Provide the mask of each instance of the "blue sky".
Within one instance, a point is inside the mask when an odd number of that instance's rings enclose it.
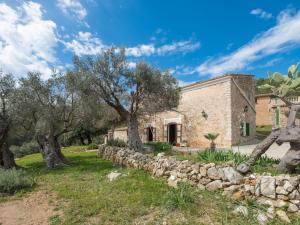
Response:
[[[51,72],[52,68],[63,70],[70,68],[73,54],[83,55],[87,54],[96,55],[113,44],[117,46],[125,46],[129,64],[133,68],[138,61],[143,60],[163,70],[169,69],[182,85],[228,73],[249,73],[254,74],[258,77],[266,77],[268,71],[286,72],[289,65],[300,61],[300,1],[262,0],[212,0],[208,1],[184,0],[68,0],[35,0],[31,1],[13,0],[0,0],[0,66],[4,72],[11,72],[18,76],[22,76],[31,70],[40,70],[46,78]]]

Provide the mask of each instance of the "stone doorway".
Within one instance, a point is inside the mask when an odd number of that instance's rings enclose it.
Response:
[[[150,142],[154,141],[154,139],[153,128],[151,127],[147,127],[146,129],[147,141]]]
[[[177,141],[177,124],[175,123],[172,123],[168,124],[168,142],[173,145],[176,145]]]

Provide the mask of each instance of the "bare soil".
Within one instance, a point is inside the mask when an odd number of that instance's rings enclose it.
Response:
[[[38,191],[29,194],[19,200],[7,201],[0,204],[0,225],[48,225],[51,217],[57,216],[61,216],[62,212],[57,209],[54,204],[50,204],[49,200],[54,198],[49,196],[46,192],[42,191]]]

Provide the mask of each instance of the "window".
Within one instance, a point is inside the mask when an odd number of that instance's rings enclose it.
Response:
[[[246,122],[242,122],[240,126],[240,132],[241,136],[250,136],[250,124]]]

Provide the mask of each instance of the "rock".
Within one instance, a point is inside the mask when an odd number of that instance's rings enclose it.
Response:
[[[242,182],[243,178],[243,176],[239,173],[232,167],[226,167],[222,169],[223,173],[223,180],[231,182],[233,184],[240,184]]]
[[[283,189],[284,187],[284,191],[285,190],[289,193],[293,191],[294,187],[289,181],[285,181],[284,184]]]
[[[236,200],[244,200],[245,196],[245,195],[244,191],[240,190],[236,192],[235,191],[232,195],[232,198]]]
[[[292,203],[290,203],[288,209],[289,212],[297,212],[298,210],[298,206]]]
[[[264,225],[268,222],[268,218],[267,217],[264,213],[260,212],[257,216],[257,220],[260,225]]]
[[[286,212],[285,212],[282,210],[277,210],[276,213],[279,218],[283,221],[287,223],[291,223],[291,222],[288,216],[287,216]]]
[[[267,216],[272,219],[274,218],[275,211],[274,207],[269,207],[267,210]]]
[[[276,193],[280,195],[287,195],[290,193],[287,191],[286,190],[283,186],[277,186],[276,189]]]
[[[222,181],[220,180],[217,180],[213,181],[207,184],[206,187],[207,190],[214,190],[221,189],[222,187]]]
[[[203,166],[207,169],[213,167],[215,167],[215,163],[208,163],[210,164],[206,164]]]
[[[238,215],[242,214],[244,217],[247,217],[249,214],[247,207],[243,206],[238,206],[238,208],[237,206],[233,212],[233,214]]]
[[[121,173],[116,172],[112,172],[108,174],[107,177],[109,180],[110,181],[112,181],[118,178],[121,174]]]
[[[265,176],[261,178],[260,186],[261,192],[261,194],[267,197],[275,199],[276,197],[275,182],[275,178],[270,176]]]
[[[176,176],[172,175],[168,178],[168,185],[172,187],[177,188],[177,186],[178,180]]]
[[[245,185],[244,186],[245,192],[253,194],[255,193],[255,187],[251,185],[247,184]]]
[[[197,187],[199,188],[197,189],[204,190],[205,190],[205,186],[203,185],[204,184],[198,183]]]
[[[294,190],[288,195],[289,199],[294,200],[300,200],[300,195],[298,190]]]
[[[157,157],[161,157],[165,156],[165,153],[163,152],[161,152],[157,154]]]
[[[207,174],[207,169],[204,167],[200,167],[200,173],[202,177],[205,177]]]
[[[268,205],[273,207],[274,205],[273,201],[271,199],[263,198],[259,198],[257,201],[258,204],[263,205]]]
[[[286,201],[279,199],[275,200],[273,200],[273,204],[275,208],[279,208],[286,207],[287,203]]]
[[[219,170],[214,167],[212,167],[207,170],[207,175],[210,179],[217,180],[221,179],[222,177],[219,172]]]
[[[244,181],[245,185],[255,186],[256,184],[256,180],[254,179],[249,178],[251,177],[246,177]]]
[[[277,195],[277,199],[284,200],[284,201],[288,201],[289,199],[289,197],[285,195]]]
[[[205,178],[201,178],[199,181],[199,183],[205,185],[211,182],[211,179]]]
[[[294,204],[299,206],[300,204],[300,200],[290,200],[290,202]]]

